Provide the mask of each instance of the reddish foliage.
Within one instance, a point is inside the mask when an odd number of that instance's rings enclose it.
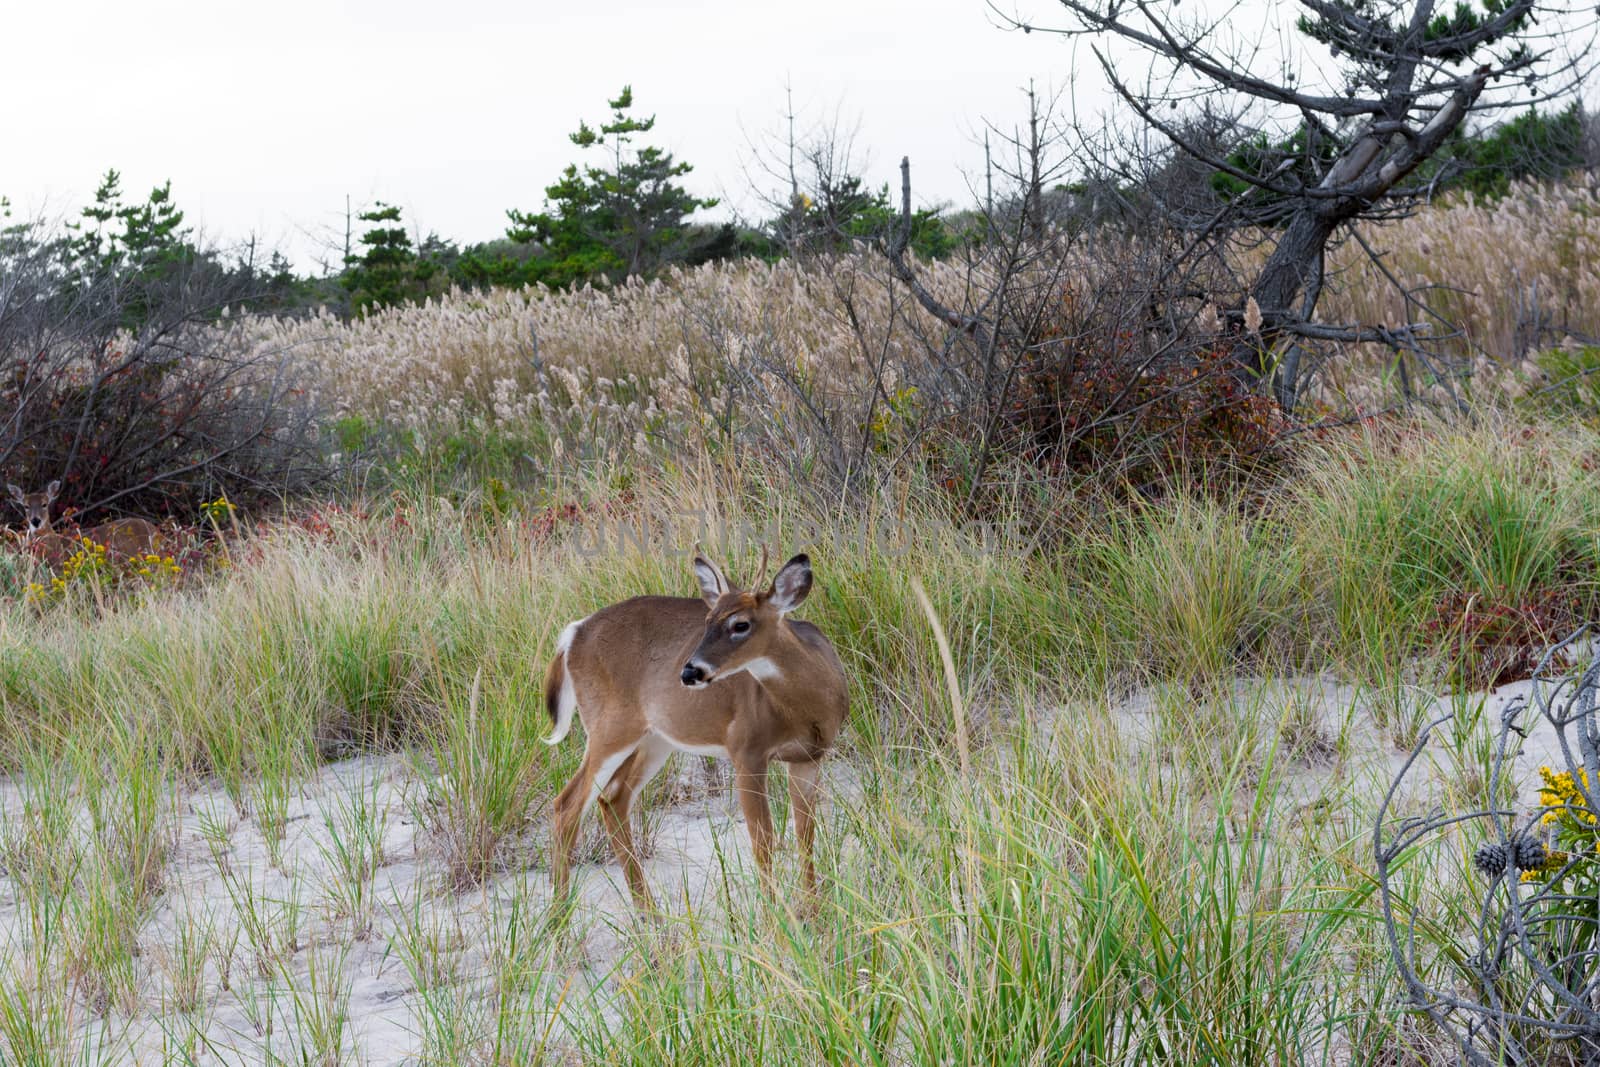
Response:
[[[1078,302],[1069,291],[1025,340],[1027,351],[999,416],[1001,447],[1053,473],[1103,474],[1149,488],[1176,474],[1232,474],[1250,471],[1279,457],[1290,425],[1274,400],[1243,374],[1233,354],[1238,335],[1192,340],[1129,327],[1134,317],[1117,308],[1114,301]]]
[[[523,532],[534,544],[543,544],[552,539],[558,530],[581,521],[584,516],[584,508],[576,503],[569,502],[564,504],[545,507],[523,522]]]
[[[535,545],[547,544],[561,531],[593,518],[616,518],[624,515],[636,500],[632,491],[625,490],[612,497],[585,505],[577,502],[546,506],[522,521],[522,531]]]
[[[1011,411],[1011,423],[1036,456],[1070,468],[1085,468],[1124,458],[1134,460],[1135,469],[1146,465],[1171,469],[1187,462],[1255,460],[1270,454],[1287,426],[1273,400],[1241,385],[1227,351],[1213,347],[1165,360],[1144,370],[1129,352],[1082,354],[1072,360],[1041,362],[1028,369]]]
[[[364,508],[343,506],[335,503],[324,503],[312,507],[289,518],[283,524],[300,530],[323,542],[330,543],[336,538],[335,523],[346,517],[364,522],[368,517],[368,513]],[[263,526],[261,532],[268,532],[271,528]]]
[[[1490,688],[1529,678],[1545,650],[1577,627],[1582,608],[1573,590],[1560,586],[1538,589],[1525,598],[1514,598],[1503,590],[1488,598],[1458,590],[1443,596],[1435,607],[1435,614],[1428,624],[1430,636],[1451,654],[1463,683],[1474,688]]]

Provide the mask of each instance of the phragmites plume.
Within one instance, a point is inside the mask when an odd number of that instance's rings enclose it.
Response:
[[[1244,324],[1247,331],[1252,334],[1258,334],[1263,321],[1262,312],[1256,300],[1252,295],[1247,302],[1244,317]]]
[[[563,438],[568,452],[590,456],[635,440],[640,431],[656,441],[711,425],[717,433],[739,432],[742,410],[712,403],[718,390],[759,388],[763,404],[793,405],[762,424],[791,434],[790,453],[815,446],[817,418],[845,423],[859,414],[858,397],[924,386],[929,370],[920,312],[908,312],[898,287],[879,283],[886,269],[874,253],[764,264],[743,260],[670,270],[658,285],[451,292],[420,306],[387,308],[346,323],[326,312],[298,320],[237,314],[229,322],[255,353],[291,352],[308,389],[344,415],[392,425],[437,440],[468,430]],[[1560,292],[1573,335],[1600,335],[1600,274],[1587,266],[1600,259],[1600,193],[1580,183],[1541,189],[1522,187],[1496,202],[1467,200],[1398,221],[1371,224],[1370,236],[1393,250],[1383,266],[1413,289],[1447,284],[1462,297],[1452,305],[1455,325],[1481,349],[1508,360],[1526,347],[1517,327],[1527,308]],[[1327,275],[1340,278],[1319,303],[1319,316],[1328,322],[1398,322],[1412,315],[1388,278],[1353,243],[1328,250]],[[918,276],[929,291],[955,307],[975,283],[960,257],[917,264]],[[1254,300],[1199,308],[1193,329],[1214,337],[1230,325],[1260,331],[1264,312]],[[1058,268],[1071,307],[1089,300],[1106,257],[1075,249]],[[862,359],[860,337],[876,338],[874,359]],[[1523,282],[1507,286],[1508,266]]]

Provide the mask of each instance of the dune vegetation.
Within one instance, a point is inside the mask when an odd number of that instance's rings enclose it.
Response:
[[[713,264],[611,289],[463,292],[358,318],[246,319],[228,326],[241,347],[293,352],[340,473],[318,496],[258,515],[215,500],[170,563],[144,569],[87,563],[49,575],[22,552],[0,561],[0,1045],[8,1062],[335,1063],[1385,1063],[1450,1061],[1455,1051],[1406,1001],[1375,900],[1373,825],[1396,768],[1441,712],[1400,809],[1538,806],[1532,768],[1494,797],[1493,730],[1541,651],[1600,609],[1600,443],[1583,347],[1530,348],[1517,330],[1528,305],[1596,335],[1594,194],[1576,187],[1523,191],[1493,207],[1463,201],[1369,233],[1411,279],[1451,279],[1467,377],[1418,385],[1409,405],[1369,351],[1327,368],[1299,422],[1209,422],[1204,435],[1167,434],[1138,462],[1098,469],[1011,443],[974,462],[976,428],[935,382],[940,331],[869,252],[795,264]],[[698,541],[743,580],[763,555],[809,550],[818,584],[799,613],[831,637],[848,671],[852,713],[825,780],[820,911],[802,914],[792,846],[781,851],[775,895],[759,886],[722,764],[681,756],[647,795],[640,839],[661,915],[637,917],[596,824],[580,846],[578,907],[552,907],[546,814],[581,754],[581,732],[548,748],[543,671],[565,623],[642,591],[694,595],[689,558]],[[1447,985],[1468,949],[1486,884],[1471,862],[1486,829],[1466,822],[1401,863],[1392,887],[1423,920],[1418,962]],[[1365,321],[1385,320],[1384,286],[1352,258],[1333,270],[1328,302]],[[1045,284],[1061,308],[1091,302],[1109,257],[1088,255]],[[955,298],[974,280],[951,261],[926,266],[930,286]]]

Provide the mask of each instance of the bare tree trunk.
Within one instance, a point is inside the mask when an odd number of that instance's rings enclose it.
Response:
[[[1044,148],[1041,138],[1039,106],[1031,80],[1028,91],[1029,108],[1028,165],[1029,170],[1026,193],[1026,206],[1029,237],[1035,240],[1043,239],[1044,217],[1041,160]]]
[[[1303,315],[1309,319],[1319,292],[1307,293],[1308,285],[1320,290],[1320,265],[1326,243],[1346,217],[1309,207],[1298,211],[1291,219],[1251,289],[1251,295],[1262,313],[1264,325],[1257,340],[1240,346],[1235,352],[1239,362],[1253,378],[1260,379],[1268,369],[1267,356],[1283,324]],[[1298,314],[1293,305],[1303,292],[1310,297]],[[1284,408],[1293,409],[1293,382],[1287,382],[1288,402]],[[1280,386],[1280,401],[1284,400],[1284,388]]]
[[[1418,131],[1393,120],[1372,120],[1363,134],[1342,154],[1312,193],[1303,197],[1250,291],[1264,322],[1255,344],[1241,344],[1233,354],[1253,378],[1260,379],[1268,369],[1268,354],[1289,327],[1310,322],[1320,295],[1322,262],[1326,244],[1338,227],[1360,217],[1439,148],[1467,116],[1488,81],[1489,67],[1481,67],[1458,81],[1453,92]],[[1288,411],[1294,406],[1294,384],[1288,373],[1280,373],[1275,384],[1279,401]],[[1299,309],[1294,306],[1297,297],[1302,297]],[[1432,10],[1425,3],[1419,10]]]

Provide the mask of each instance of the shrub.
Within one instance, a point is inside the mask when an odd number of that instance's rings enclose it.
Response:
[[[1193,341],[1155,345],[1131,328],[1112,329],[1099,310],[1080,320],[1073,314],[1070,290],[1063,298],[1061,315],[1046,322],[1028,346],[1040,354],[1023,364],[1016,393],[1004,413],[1002,426],[1011,444],[1024,458],[1055,471],[1111,473],[1149,488],[1175,471],[1237,472],[1277,459],[1288,423],[1273,400],[1240,379],[1228,344]]]
[[[59,247],[42,228],[8,233],[0,248],[0,405],[10,414],[0,433],[0,466],[10,481],[31,487],[60,479],[63,500],[85,518],[122,513],[154,516],[191,512],[199,501],[225,493],[236,501],[260,503],[307,489],[325,475],[316,429],[317,404],[284,349],[248,346],[227,308],[250,296],[249,284],[205,258],[164,270],[159,284],[125,285],[129,264],[75,277],[69,287],[62,283]],[[129,299],[139,301],[137,324],[127,328]]]
[[[941,311],[947,322],[965,324],[959,332],[910,362],[906,373],[927,412],[943,415],[938,462],[946,467],[946,482],[980,495],[989,471],[1008,462],[1026,464],[1050,477],[1093,478],[1103,485],[1156,493],[1179,478],[1202,485],[1269,466],[1280,456],[1289,421],[1240,361],[1238,352],[1261,342],[1259,312],[1219,315],[1228,283],[1225,271],[1202,256],[1174,267],[1162,254],[1170,235],[1154,229],[1124,237],[1052,235],[1040,242],[1014,242],[1006,256],[975,265],[963,304]]]

